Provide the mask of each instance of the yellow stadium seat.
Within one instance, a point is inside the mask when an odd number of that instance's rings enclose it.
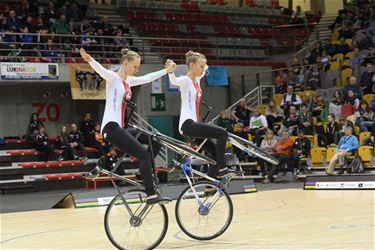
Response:
[[[354,56],[354,52],[352,51],[349,52],[345,54],[345,58],[348,58],[349,59],[353,57]]]
[[[347,68],[343,70],[342,69],[341,76],[341,86],[346,85],[348,83],[350,75],[351,77],[353,72],[354,71],[350,68]],[[339,81],[339,79],[336,80]]]
[[[334,61],[337,60],[343,60],[344,58],[344,54],[340,53],[336,54],[332,57],[333,62]]]
[[[290,136],[290,138],[294,141],[299,137],[297,136]]]
[[[323,165],[323,160],[324,154],[326,151],[326,149],[324,148],[313,147],[315,148],[311,148],[310,155],[311,153],[311,159],[313,166],[318,165],[320,166]]]
[[[364,139],[370,136],[371,132],[365,131],[367,132],[361,132],[359,135],[359,144],[362,145]]]
[[[365,165],[370,164],[371,164],[371,155],[374,155],[374,150],[372,146],[360,146],[358,150],[358,154],[362,159],[362,160]]]
[[[348,46],[352,46],[352,39],[345,39],[345,44],[350,45]]]
[[[309,139],[310,143],[313,144],[314,140],[314,136],[312,135],[305,135],[304,137],[308,139]]]
[[[275,94],[273,97],[273,99],[278,107],[279,106],[280,106],[282,99],[284,95],[282,94]]]
[[[265,105],[260,105],[259,107],[258,105],[259,112],[263,115],[265,115],[267,106]]]
[[[342,66],[345,67],[350,67],[350,61],[349,60],[345,60],[342,62]]]
[[[315,125],[313,126],[317,125],[317,117],[312,117],[312,125]]]
[[[335,153],[336,149],[335,147],[329,147],[326,152],[327,152],[326,157],[326,161],[329,162],[330,162],[331,159]]]
[[[354,134],[358,136],[360,133],[360,128],[357,126],[355,126],[354,130]]]
[[[332,61],[331,63],[330,61],[330,66],[329,71],[338,71],[340,67],[340,62],[336,61]]]
[[[316,134],[314,134],[313,139],[313,144],[314,148],[318,148],[318,135]]]
[[[251,141],[252,141],[253,138],[251,134],[248,134],[248,140]]]
[[[370,106],[371,106],[371,102],[375,95],[373,94],[367,94],[363,96],[363,100],[365,100],[369,105]]]

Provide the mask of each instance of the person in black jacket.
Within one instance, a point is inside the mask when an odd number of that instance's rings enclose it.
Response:
[[[337,145],[339,141],[339,133],[341,129],[339,124],[335,121],[335,115],[331,113],[327,117],[328,123],[326,128],[325,128],[323,133],[319,133],[318,136],[318,146],[321,147],[327,147],[327,148],[332,144]]]
[[[67,160],[72,160],[79,157],[82,158],[86,158],[86,152],[82,143],[83,139],[81,133],[77,130],[77,126],[74,122],[71,126],[71,131],[68,135],[68,141],[67,146],[64,153],[64,159]]]
[[[44,153],[44,161],[47,162],[51,157],[53,150],[48,140],[48,136],[45,132],[45,129],[43,125],[40,125],[38,131],[38,133],[35,138],[35,143],[36,149]]]
[[[33,113],[30,118],[30,121],[28,127],[28,138],[32,140],[35,140],[35,136],[37,135],[39,127],[44,125],[39,119],[37,114],[35,113]]]
[[[371,146],[375,147],[375,123],[372,125],[371,132],[370,136],[365,138],[363,141],[362,145],[365,146]]]
[[[92,146],[95,142],[95,123],[92,119],[91,117],[91,113],[87,112],[86,111],[84,118],[81,122],[80,127],[80,132],[82,133],[83,139],[83,143],[84,145],[89,147]]]
[[[288,168],[291,169],[294,167],[294,173],[296,174],[301,170],[300,161],[301,158],[307,157],[310,155],[311,145],[310,140],[304,136],[304,133],[303,129],[299,129],[301,130],[298,130],[298,137],[295,141],[293,145],[293,153],[290,157],[290,161],[291,167]]]

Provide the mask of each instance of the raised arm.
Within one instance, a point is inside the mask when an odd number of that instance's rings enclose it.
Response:
[[[169,79],[172,85],[179,86],[181,86],[185,81],[184,82],[184,78],[183,76],[177,77],[176,77],[174,73],[170,73],[169,75],[168,73]]]
[[[82,57],[84,61],[88,62],[91,67],[103,78],[107,81],[107,84],[112,81],[114,73],[114,72],[109,70],[105,68],[99,63],[92,58],[82,47],[80,50],[81,57]]]

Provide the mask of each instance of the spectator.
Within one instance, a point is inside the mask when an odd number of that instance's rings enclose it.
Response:
[[[319,69],[317,65],[313,65],[312,67],[312,71],[307,73],[307,81],[305,89],[308,90],[314,90],[314,92],[317,88],[321,88],[321,75],[319,71]]]
[[[18,18],[18,19],[23,20],[25,20],[28,15],[31,14],[30,9],[30,5],[28,1],[26,0],[22,0],[21,4],[17,10]]]
[[[130,27],[129,22],[127,22],[126,18],[123,23],[120,24],[117,28],[117,30],[121,29],[125,35],[128,35],[130,32]]]
[[[35,113],[33,113],[30,118],[30,121],[28,127],[28,137],[33,140],[34,140],[40,126],[43,126],[44,128],[44,125],[39,119],[37,114]]]
[[[233,120],[228,117],[226,111],[221,111],[220,116],[217,122],[217,125],[225,129],[230,132],[233,131]]]
[[[273,182],[274,182],[274,175],[277,174],[281,167],[282,168],[289,160],[290,156],[292,153],[292,148],[294,143],[292,139],[290,137],[288,132],[284,130],[281,134],[281,138],[274,148],[274,152],[273,156],[279,160],[279,165],[273,165],[268,175],[268,179],[264,179],[264,183]]]
[[[48,5],[46,9],[44,14],[49,23],[54,23],[56,21],[57,17],[57,13],[55,9],[55,5],[54,2],[50,1],[49,0]]]
[[[46,57],[45,60],[48,61],[52,62],[53,61],[58,57],[59,57],[59,50],[53,43],[51,39],[48,39],[47,43],[44,48],[42,52],[42,56]]]
[[[337,46],[336,53],[341,53],[345,55],[349,50],[350,49],[349,44],[348,46],[345,42],[345,38],[341,37],[343,38],[340,38],[340,41],[338,45]]]
[[[66,20],[66,16],[63,14],[60,15],[60,16],[52,26],[53,33],[54,32],[58,34],[69,34],[70,29],[68,24]]]
[[[71,5],[70,9],[69,7],[66,13],[66,17],[70,20],[70,24],[71,28],[70,27],[71,32],[73,30],[75,26],[79,25],[83,17],[83,15],[81,11],[78,7],[77,3],[73,2]]]
[[[297,76],[300,74],[301,68],[302,65],[300,63],[298,58],[296,57],[294,57],[293,60],[293,62],[291,66],[291,73]]]
[[[250,119],[250,123],[249,130],[250,134],[254,136],[255,138],[255,142],[257,145],[259,147],[261,143],[261,136],[265,134],[266,130],[268,129],[268,125],[267,120],[265,116],[261,114],[257,108],[254,108],[253,110],[253,114],[254,114]]]
[[[80,28],[80,32],[83,34],[88,33],[91,29],[92,31],[93,27],[90,23],[88,18],[86,17],[84,18],[83,18]]]
[[[302,11],[301,6],[296,6],[296,10],[291,16],[290,24],[303,24],[307,25],[307,22],[305,13]]]
[[[370,62],[366,65],[366,69],[368,69],[362,74],[360,82],[360,85],[363,89],[363,94],[375,94],[375,86],[374,88],[375,83],[373,80],[375,73],[373,70],[373,66]]]
[[[89,147],[93,145],[94,144],[95,134],[95,122],[92,120],[90,112],[86,112],[84,117],[80,125],[80,131],[82,134],[83,139],[83,143],[84,145]]]
[[[316,56],[321,55],[322,55],[322,51],[324,50],[322,45],[321,41],[317,41],[315,44],[315,48],[310,52]]]
[[[313,110],[315,103],[315,102],[310,92],[305,92],[304,94],[305,96],[303,104],[305,104],[307,108],[307,110],[311,112]]]
[[[349,83],[343,87],[343,94],[344,98],[348,96],[349,89],[350,90],[352,90],[357,98],[360,99],[362,98],[362,92],[360,87],[358,83],[357,85],[357,78],[355,76],[351,76],[349,80]]]
[[[77,130],[77,126],[73,123],[71,126],[71,131],[68,135],[68,145],[64,153],[65,153],[64,159],[67,160],[71,160],[79,158],[86,158],[86,152],[82,143],[83,139],[81,133]]]
[[[40,125],[38,129],[38,133],[35,138],[35,141],[36,149],[44,153],[44,161],[47,162],[50,158],[51,160],[51,155],[53,151],[51,146],[48,140],[48,136],[45,132],[45,129],[43,125]]]
[[[344,102],[343,101],[342,95],[340,90],[335,90],[333,100],[331,102],[336,105],[340,105]]]
[[[305,134],[309,135],[313,135],[312,121],[312,117],[311,113],[308,109],[306,104],[303,104],[301,107],[300,118],[299,124],[300,122],[300,131],[301,129],[304,133]]]
[[[112,146],[107,154],[105,155],[104,168],[109,171],[113,171],[112,170],[115,166],[119,159],[117,153],[116,148],[113,146]],[[123,175],[124,173],[124,168],[120,166],[116,171],[115,173],[119,175]]]
[[[274,137],[273,131],[272,130],[268,130],[267,129],[265,138],[262,141],[260,147],[262,149],[266,152],[270,154],[272,154],[274,153],[274,149],[277,143],[277,141]],[[264,179],[268,179],[268,176],[267,176],[271,166],[269,163],[260,158],[258,158],[258,162],[260,166],[262,175],[266,178]],[[265,166],[266,163],[266,168]]]
[[[7,16],[2,13],[0,13],[0,31],[3,32],[7,31],[9,27],[8,24],[7,20]]]
[[[272,131],[276,131],[281,128],[276,128],[275,123],[277,122],[281,122],[283,118],[283,114],[281,109],[278,107],[273,99],[272,98],[266,108],[266,117],[269,129]]]
[[[101,155],[106,155],[109,150],[109,144],[105,141],[103,136],[100,130],[101,126],[99,123],[95,125],[95,141],[92,147],[98,149]]]
[[[362,65],[365,66],[369,63],[373,65],[375,65],[375,47],[370,47],[369,50],[368,54],[366,56],[363,61]]]
[[[238,106],[236,107],[235,111],[231,112],[233,113],[231,114],[236,123],[241,123],[245,126],[248,126],[250,119],[250,115],[251,111],[250,108],[247,107],[245,99],[241,99],[239,102]]]
[[[114,49],[118,51],[125,47],[129,48],[130,46],[129,42],[127,40],[124,35],[122,30],[121,29],[116,31],[118,32],[113,40],[113,44],[117,46],[117,47]]]
[[[299,109],[299,107],[302,103],[302,102],[301,98],[297,95],[293,93],[293,86],[288,86],[287,90],[287,94],[284,95],[280,104],[284,111],[284,115],[287,116],[289,112],[289,108],[292,104],[296,106],[297,109]]]
[[[336,54],[336,47],[337,49],[336,45],[335,45],[329,42],[331,41],[328,39],[326,44],[325,46],[325,50],[327,55],[332,56],[335,54]]]
[[[352,90],[349,90],[347,95],[348,96],[344,97],[344,104],[351,104],[355,109],[356,111],[359,107],[359,103],[360,103],[358,98],[357,98]]]
[[[352,69],[353,67],[353,70],[356,70],[356,67],[358,67],[361,61],[362,57],[359,53],[359,49],[358,48],[354,48],[353,52],[354,52],[353,56],[349,60],[349,64]]]
[[[341,168],[344,164],[345,157],[352,154],[354,151],[358,149],[358,141],[357,137],[352,134],[354,129],[350,126],[346,126],[344,130],[345,136],[342,137],[337,147],[336,146],[336,151],[329,163],[329,166],[327,172],[328,175],[334,175],[334,169],[337,161],[339,161],[339,164]]]
[[[16,12],[14,10],[10,10],[9,15],[7,19],[7,25],[8,27],[12,27],[13,30],[17,32],[18,32],[21,26],[21,23],[16,16]]]
[[[371,129],[371,133],[370,136],[366,137],[363,141],[363,144],[361,144],[365,146],[367,145],[375,147],[375,124],[374,122]]]
[[[352,28],[352,25],[348,24],[343,24],[340,31],[339,32],[339,38],[341,43],[341,39],[351,39],[353,38],[355,34]]]
[[[289,134],[290,135],[297,135],[297,130],[300,125],[300,119],[297,113],[297,111],[296,106],[292,105],[291,104],[289,114],[285,117],[284,122],[285,129]]]
[[[30,15],[29,14],[26,18],[26,21],[22,23],[22,26],[26,26],[28,29],[29,33],[34,33],[36,32],[36,28],[33,25],[33,17]]]
[[[365,131],[370,131],[374,123],[374,114],[370,108],[367,102],[363,100],[361,100],[359,104],[359,108],[358,109],[355,113],[355,115],[357,119],[357,124],[360,128],[362,132]]]
[[[91,6],[89,6],[86,11],[86,12],[85,16],[90,20],[95,21],[99,21],[99,17],[96,9]]]
[[[318,118],[318,120],[321,120],[321,113],[325,107],[326,105],[326,103],[322,95],[317,95],[316,98],[315,104],[312,112],[312,116]]]
[[[94,33],[93,29],[90,29],[87,34],[84,34],[81,38],[81,43],[87,51],[95,51],[97,50],[95,46],[97,43],[97,41],[94,35]]]
[[[110,24],[108,20],[108,16],[102,16],[101,21],[102,22],[98,25],[97,29],[101,28],[104,32],[104,35],[107,36],[113,36],[113,28],[111,24]]]
[[[33,43],[33,36],[29,34],[28,35],[29,31],[27,26],[23,25],[21,29],[22,35],[19,36],[19,39],[21,43],[20,46],[21,49],[27,51],[22,51],[22,56],[29,56],[34,54],[32,53],[34,52],[30,51],[34,49],[34,45],[30,44]]]
[[[38,15],[35,19],[34,17],[32,21],[32,26],[37,30],[43,29],[41,28],[47,29],[47,33],[48,33],[48,28],[45,27],[44,24],[43,18],[42,15]]]
[[[339,138],[340,126],[335,120],[335,115],[333,114],[329,114],[327,118],[328,119],[328,123],[327,125],[322,132],[323,133],[318,133],[318,146],[321,147],[325,147],[334,146],[338,144]]]
[[[282,94],[286,92],[286,89],[288,81],[288,77],[286,73],[282,70],[279,70],[274,82],[275,82],[275,91],[276,93],[280,93]]]
[[[298,174],[301,170],[300,159],[302,158],[309,157],[311,148],[311,144],[309,139],[304,136],[304,131],[299,129],[298,134],[298,138],[294,141],[293,148],[293,154],[291,154],[290,158],[290,162],[289,162],[292,167],[294,167],[294,175]],[[306,170],[309,170],[309,168],[304,170],[307,172]]]

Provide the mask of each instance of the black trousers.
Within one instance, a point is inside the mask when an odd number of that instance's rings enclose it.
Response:
[[[225,150],[227,138],[227,134],[226,130],[220,127],[208,124],[198,123],[190,119],[184,122],[181,128],[184,135],[195,139],[198,144],[202,143],[204,139],[208,139],[206,143],[204,144],[203,149],[206,150],[217,163],[215,166],[211,166],[208,170],[208,175],[214,178],[217,176],[219,168],[223,168],[226,166],[225,161]]]
[[[290,156],[288,155],[277,154],[273,154],[273,156],[279,160],[279,165],[272,165],[272,167],[270,171],[268,176],[269,180],[273,181],[274,180],[273,176],[278,173],[281,168],[286,164],[289,169],[291,167],[288,164],[288,163],[290,160]]]
[[[117,123],[113,122],[108,122],[103,129],[103,134],[108,141],[118,148],[124,153],[134,156],[139,160],[139,169],[142,180],[143,180],[146,191],[146,193],[150,195],[155,193],[155,186],[153,178],[152,159],[149,151],[145,148],[142,145],[135,137],[136,131],[134,130],[121,128]],[[159,148],[155,154],[160,150],[160,145]]]
[[[37,144],[36,147],[36,149],[44,153],[43,159],[46,163],[50,158],[51,160],[52,152],[53,154],[53,150],[51,146],[51,145]]]

